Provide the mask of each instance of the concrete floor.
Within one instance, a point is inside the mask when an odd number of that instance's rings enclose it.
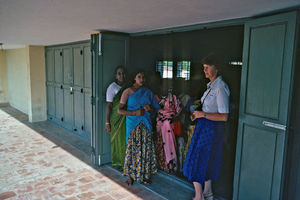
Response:
[[[114,169],[108,165],[99,167],[93,165],[89,156],[91,151],[90,146],[88,142],[60,127],[48,121],[33,123],[29,123],[27,115],[9,106],[0,105],[0,200],[5,199],[55,199],[69,199],[67,200],[86,199],[110,200],[117,199],[127,200],[134,199],[145,199],[158,200],[162,199],[179,200],[187,200],[192,199],[194,192],[191,184],[175,177],[161,173],[153,177],[152,184],[147,186],[136,183],[129,188],[125,183],[126,177],[122,176],[120,172]],[[215,198],[215,200],[225,200],[221,198]]]

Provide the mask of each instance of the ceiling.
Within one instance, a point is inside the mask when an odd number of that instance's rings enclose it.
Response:
[[[8,48],[12,45],[50,45],[77,41],[89,39],[91,33],[96,30],[107,30],[130,33],[133,33],[166,28],[197,24],[247,17],[296,6],[300,6],[300,0],[0,0],[0,43],[4,44],[1,48]]]

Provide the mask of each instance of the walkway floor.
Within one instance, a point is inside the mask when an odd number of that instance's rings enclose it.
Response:
[[[160,195],[139,184],[135,184],[129,187],[124,184],[125,177],[121,176],[119,172],[107,166],[99,167],[94,167],[86,153],[64,142],[55,135],[48,134],[44,126],[50,122],[36,123],[29,123],[26,115],[10,107],[0,107],[0,199],[38,199],[66,199],[70,200],[85,199],[111,200],[116,199],[120,200],[143,199],[149,199],[154,200],[167,199]]]

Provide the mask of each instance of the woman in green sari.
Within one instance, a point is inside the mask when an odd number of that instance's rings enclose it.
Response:
[[[118,114],[117,110],[119,105],[121,96],[123,92],[126,88],[125,83],[125,79],[126,75],[125,70],[123,66],[118,66],[115,71],[115,76],[116,80],[112,83],[111,83],[107,89],[106,98],[106,116],[105,131],[110,133],[111,149],[111,154],[112,166],[116,168],[121,170],[124,165],[125,154],[126,148],[126,117],[122,115]]]

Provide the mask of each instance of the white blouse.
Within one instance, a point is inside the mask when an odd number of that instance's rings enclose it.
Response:
[[[121,88],[122,87],[118,85],[118,84],[114,82],[112,83],[111,83],[107,89],[106,94],[106,102],[113,102],[114,96],[118,93]]]
[[[229,101],[230,91],[226,83],[223,81],[221,76],[219,76],[213,83],[209,82],[207,85],[207,89],[204,93],[201,99],[202,106],[202,110],[205,112],[210,113],[229,113]]]

